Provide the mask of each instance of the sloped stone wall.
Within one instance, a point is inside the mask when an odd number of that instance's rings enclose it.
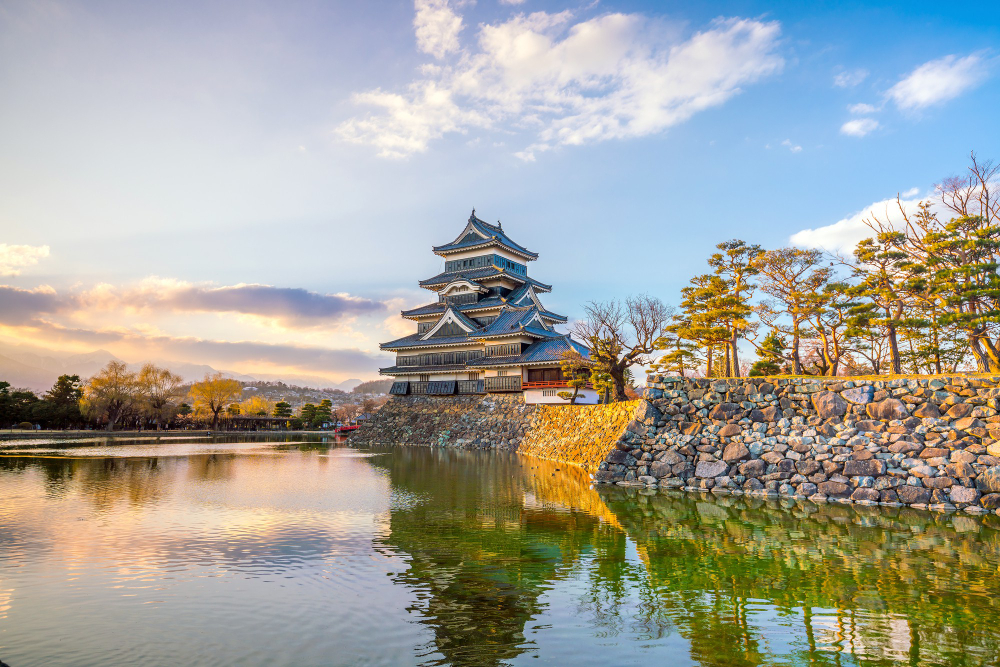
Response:
[[[645,408],[606,456],[595,475],[596,482],[759,495],[809,498],[813,500],[963,508],[972,513],[1000,510],[1000,378],[939,378],[876,380],[746,378],[731,380],[687,379],[650,375]]]
[[[430,396],[400,396],[392,398],[374,414],[370,420],[351,436],[351,444],[398,444],[444,446],[471,448],[517,449],[523,437],[536,406],[525,404],[521,395],[461,396],[438,397]]]
[[[525,405],[521,395],[489,395],[441,397],[416,396],[394,397],[350,438],[353,444],[407,444],[514,450],[551,460],[571,463],[592,471],[597,469],[608,451],[630,427],[638,433],[645,425],[631,423],[637,410],[648,405],[644,400],[593,406]]]
[[[618,441],[630,426],[638,429],[638,425],[630,425],[638,408],[646,406],[646,401],[638,400],[606,405],[576,406],[538,405],[531,415],[525,435],[517,451],[547,459],[572,463],[591,471],[596,470],[603,460],[609,448]]]

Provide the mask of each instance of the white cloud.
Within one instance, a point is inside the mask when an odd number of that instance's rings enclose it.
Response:
[[[870,118],[862,118],[848,121],[843,124],[840,129],[841,133],[850,136],[862,137],[879,128],[879,122]]]
[[[865,80],[870,73],[864,69],[854,69],[856,70],[847,71],[839,73],[834,76],[834,85],[843,88],[848,88],[856,86]]]
[[[869,104],[863,103],[857,103],[859,104],[850,105],[848,109],[850,113],[859,115],[866,114],[870,114],[879,111],[879,108]]]
[[[501,4],[512,5],[519,5],[523,4],[526,0],[500,0]]]
[[[887,94],[900,109],[907,110],[915,110],[947,101],[956,97],[980,83],[987,75],[987,68],[982,58],[977,53],[962,58],[952,55],[928,62],[918,67],[892,87]]]
[[[460,50],[459,34],[463,26],[462,18],[451,7],[448,0],[414,0],[415,14],[413,23],[418,47],[422,52],[429,54],[439,59],[444,58],[447,54]]]
[[[743,87],[781,70],[785,61],[776,53],[780,34],[779,23],[740,19],[720,19],[684,41],[640,14],[610,14],[575,23],[571,12],[519,14],[502,23],[479,26],[476,49],[423,49],[433,55],[459,50],[457,55],[441,66],[420,68],[422,76],[401,92],[387,92],[379,89],[354,95],[354,102],[373,108],[371,114],[346,120],[336,130],[343,140],[377,147],[380,157],[401,157],[426,150],[430,142],[447,134],[478,128],[498,128],[535,133],[533,144],[517,153],[522,159],[531,160],[539,152],[561,145],[575,145],[655,134],[684,121],[699,111],[721,104],[742,91]]]
[[[11,245],[0,243],[0,276],[19,275],[22,268],[34,265],[41,259],[49,256],[49,246]]]
[[[802,151],[802,147],[793,143],[788,139],[785,140],[780,144],[789,148],[792,153],[797,153]]]
[[[820,248],[832,251],[851,252],[859,241],[874,235],[873,231],[862,221],[867,218],[871,219],[874,215],[884,222],[888,222],[893,228],[902,229],[905,222],[894,197],[876,202],[832,224],[812,229],[803,230],[791,236],[790,240],[795,246]],[[908,214],[914,214],[922,198],[918,197],[919,189],[913,188],[900,195],[900,200]],[[940,210],[939,214],[944,220],[950,217],[948,213]]]

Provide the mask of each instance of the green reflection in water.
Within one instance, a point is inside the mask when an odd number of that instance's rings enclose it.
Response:
[[[936,514],[907,509],[823,506],[591,486],[587,474],[572,467],[510,454],[406,447],[360,452],[318,442],[202,452],[194,448],[137,449],[129,456],[53,454],[0,457],[0,487],[17,491],[0,510],[0,580],[12,594],[0,607],[8,633],[0,622],[0,659],[8,646],[28,664],[135,664],[118,658],[119,641],[143,652],[150,665],[169,660],[192,664],[264,664],[263,657],[287,664],[520,664],[539,658],[559,664],[834,665],[996,665],[1000,649],[1000,518]],[[33,624],[53,612],[49,598],[103,611],[64,618],[60,633],[85,651],[62,663]],[[200,618],[229,619],[224,632],[192,638],[190,624]],[[117,587],[122,570],[141,583],[124,602]],[[267,632],[297,637],[291,645],[274,646]],[[131,636],[155,629],[156,643],[133,641]],[[141,607],[145,594],[169,605]],[[384,629],[390,624],[401,641],[389,644]],[[85,574],[70,585],[60,569]]]

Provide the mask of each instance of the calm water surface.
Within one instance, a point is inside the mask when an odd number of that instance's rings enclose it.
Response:
[[[414,665],[622,664],[723,665],[998,664],[1000,653],[1000,517],[943,516],[914,511],[797,505],[590,487],[586,474],[566,466],[513,455],[420,448],[354,449],[330,442],[162,440],[3,444],[0,448],[0,659],[12,667],[154,665]]]

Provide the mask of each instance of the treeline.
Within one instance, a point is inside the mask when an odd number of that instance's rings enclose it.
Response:
[[[267,423],[292,429],[317,428],[339,422],[349,424],[363,414],[373,412],[380,404],[379,400],[367,399],[334,407],[328,398],[317,405],[306,403],[296,414],[291,405],[285,401],[276,402],[259,395],[243,398],[243,387],[240,382],[216,373],[188,386],[182,378],[166,369],[148,363],[135,372],[121,361],[112,361],[84,383],[78,375],[61,375],[50,390],[39,396],[28,390],[11,389],[9,382],[0,381],[0,427],[63,429],[81,427],[146,429],[209,427],[215,430],[223,423],[228,426],[242,422],[255,426]]]
[[[971,360],[980,373],[1000,373],[1000,281],[997,271],[1000,254],[1000,192],[997,181],[1000,165],[979,161],[973,153],[967,176],[947,179],[936,187],[936,202],[923,201],[911,212],[897,198],[901,227],[874,213],[864,221],[872,235],[858,243],[850,255],[831,255],[815,249],[783,248],[768,250],[736,239],[719,244],[708,260],[710,271],[693,278],[683,291],[680,307],[666,327],[657,347],[665,352],[656,365],[663,370],[680,373],[700,367],[709,376],[794,374],[798,375],[937,374],[954,372]],[[740,341],[745,341],[756,350],[757,360],[749,369],[740,360]],[[943,221],[935,209],[945,210],[949,218]]]
[[[656,297],[643,295],[586,304],[584,317],[574,323],[572,333],[589,347],[589,357],[571,351],[562,358],[563,373],[574,391],[558,394],[571,402],[587,383],[604,395],[604,401],[628,399],[634,366],[683,375],[701,374],[707,377],[786,374],[815,375],[943,374],[963,370],[971,361],[980,373],[1000,373],[1000,165],[972,157],[965,176],[948,178],[937,185],[934,201],[924,201],[911,211],[897,198],[901,224],[890,224],[889,218],[874,213],[864,221],[871,233],[847,255],[792,247],[768,249],[736,239],[718,244],[705,273],[693,277],[681,293],[680,308],[672,308]],[[756,353],[752,365],[740,357],[749,348]]]

